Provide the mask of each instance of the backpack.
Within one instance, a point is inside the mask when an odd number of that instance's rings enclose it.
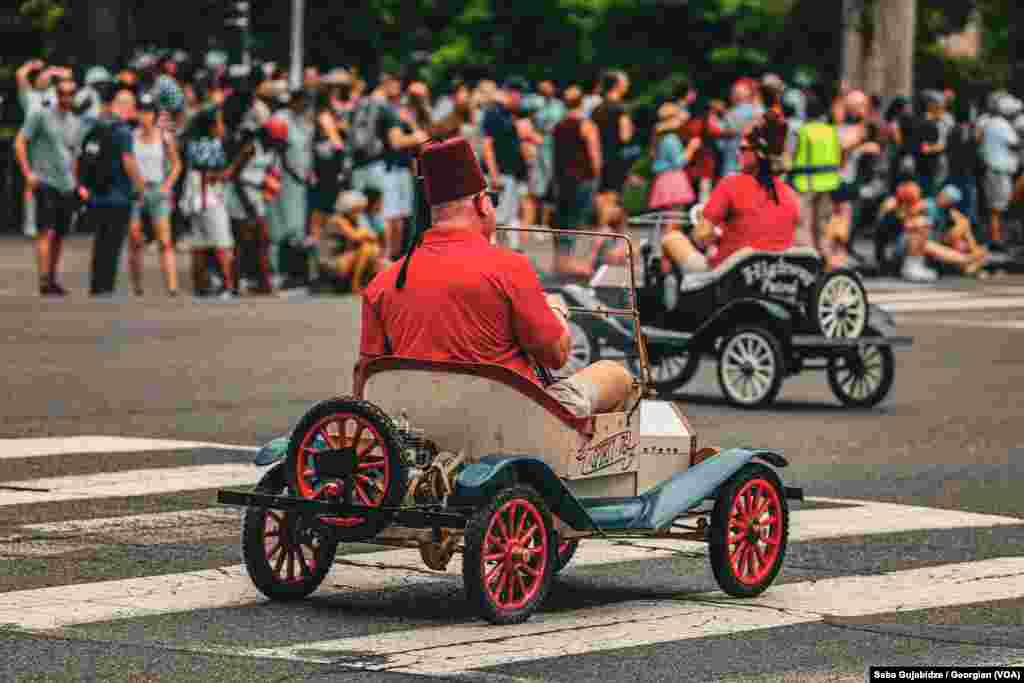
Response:
[[[355,165],[364,165],[383,157],[387,150],[384,141],[379,134],[379,124],[384,104],[371,98],[367,98],[358,104],[352,113],[352,118],[349,133],[349,141]]]
[[[94,195],[103,195],[109,193],[113,188],[118,167],[121,162],[116,149],[113,123],[98,121],[84,138],[79,159],[79,182]]]

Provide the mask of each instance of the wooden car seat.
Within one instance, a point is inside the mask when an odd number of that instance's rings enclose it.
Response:
[[[372,402],[394,418],[406,413],[412,428],[425,430],[425,435],[442,449],[454,452],[464,451],[472,461],[493,453],[526,454],[544,459],[557,473],[565,472],[567,455],[577,451],[594,431],[594,418],[578,418],[535,383],[508,368],[490,364],[443,361],[427,361],[393,357],[381,357],[360,364],[356,369],[355,394]]]

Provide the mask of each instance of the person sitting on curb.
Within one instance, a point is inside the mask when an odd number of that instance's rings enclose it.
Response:
[[[332,256],[322,264],[323,271],[330,274],[336,280],[349,282],[352,293],[361,294],[368,281],[382,268],[391,262],[381,260],[381,242],[380,235],[370,228],[363,225],[363,216],[367,208],[368,203],[364,194],[357,191],[347,191],[340,194],[336,203],[336,211],[327,221],[325,233],[337,242],[337,248]]]
[[[901,270],[902,277],[910,282],[928,283],[937,281],[939,274],[926,264],[926,258],[961,268],[965,275],[975,275],[985,263],[988,254],[980,251],[969,255],[958,251],[932,238],[936,211],[930,211],[929,203],[922,198],[920,186],[911,180],[898,185],[895,195],[884,202],[880,210],[880,231],[884,234],[898,234],[895,240],[896,256],[902,256],[903,262]],[[941,204],[945,204],[957,195],[943,190]]]

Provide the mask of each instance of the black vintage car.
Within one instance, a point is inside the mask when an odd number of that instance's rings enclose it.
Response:
[[[719,383],[729,403],[750,409],[767,405],[774,401],[785,378],[806,370],[825,370],[833,393],[845,406],[870,407],[882,401],[891,389],[894,377],[893,346],[909,346],[911,338],[894,336],[893,318],[870,303],[859,274],[849,270],[824,271],[822,259],[810,248],[796,248],[781,252],[763,252],[745,249],[730,256],[712,272],[686,275],[665,266],[653,239],[641,247],[642,258],[636,293],[650,363],[652,386],[661,394],[673,393],[693,379],[702,358],[717,358]],[[573,369],[633,346],[629,329],[610,317],[583,316],[571,320]],[[588,286],[568,285],[556,288],[571,305],[593,305],[620,306],[628,293],[620,269],[603,265]],[[634,370],[639,372],[639,363],[627,358]]]

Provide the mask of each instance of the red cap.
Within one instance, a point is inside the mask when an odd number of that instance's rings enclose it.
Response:
[[[263,127],[268,138],[271,143],[283,144],[288,142],[289,129],[288,122],[280,117],[272,117],[264,123]]]
[[[436,144],[428,144],[421,149],[420,158],[420,171],[424,180],[424,190],[428,203],[433,206],[472,196],[486,189],[486,182],[479,163],[472,148],[467,140],[462,137],[455,137]]]

